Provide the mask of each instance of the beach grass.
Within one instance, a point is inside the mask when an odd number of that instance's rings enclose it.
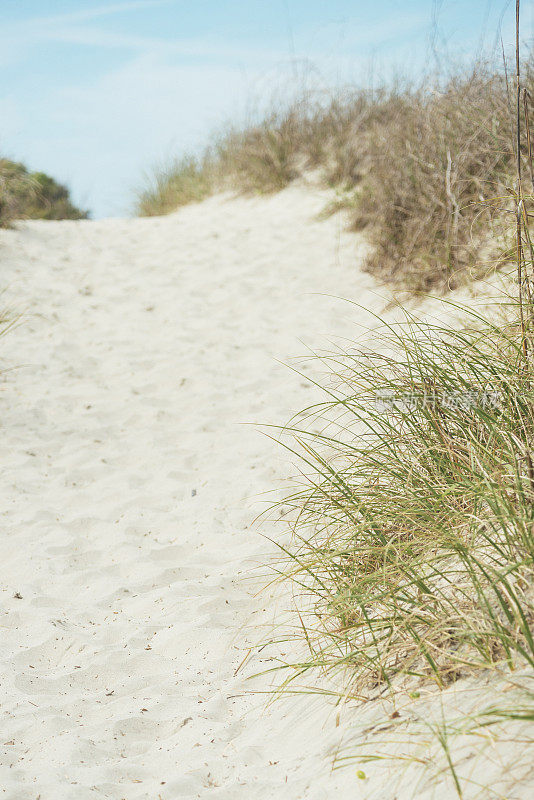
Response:
[[[169,213],[184,205],[201,201],[210,195],[214,190],[214,182],[212,162],[207,154],[202,160],[191,156],[186,156],[158,166],[150,173],[145,176],[142,187],[138,190],[136,203],[137,211],[141,216],[155,216]]]
[[[292,509],[293,546],[284,550],[287,560],[282,570],[294,583],[302,599],[301,618],[306,624],[311,659],[289,670],[288,685],[301,679],[309,669],[343,673],[348,681],[347,694],[358,699],[392,687],[400,678],[434,683],[442,687],[475,670],[526,663],[534,667],[534,643],[531,628],[534,617],[534,486],[530,450],[534,426],[532,376],[523,370],[522,332],[517,322],[498,324],[464,307],[463,314],[471,324],[455,329],[422,321],[407,313],[405,321],[373,332],[373,350],[357,347],[322,358],[322,367],[330,365],[330,377],[325,383],[326,402],[304,411],[284,429],[287,445],[302,463],[301,488],[283,499],[283,507]]]
[[[281,660],[271,671],[279,673],[279,692],[328,692],[340,701],[390,699],[394,703],[449,689],[461,679],[502,682],[519,674],[527,680],[511,704],[496,696],[494,704],[440,722],[420,715],[416,725],[403,729],[403,750],[394,756],[370,751],[360,762],[394,759],[429,766],[418,750],[420,732],[439,750],[450,785],[459,797],[503,796],[478,779],[465,781],[457,770],[453,745],[494,725],[493,746],[505,741],[512,722],[531,723],[534,718],[531,681],[534,674],[534,266],[530,214],[534,198],[530,120],[529,67],[522,80],[517,33],[516,88],[502,95],[502,83],[490,79],[491,92],[516,112],[503,124],[512,139],[489,158],[488,121],[496,119],[493,102],[485,104],[480,119],[466,101],[464,130],[447,93],[440,95],[459,141],[468,141],[470,119],[472,149],[457,148],[465,157],[463,162],[448,155],[445,173],[436,167],[436,152],[452,153],[444,125],[442,143],[430,132],[435,122],[416,106],[420,123],[402,131],[393,127],[388,141],[376,145],[391,153],[419,129],[421,146],[397,166],[415,193],[428,172],[427,217],[415,201],[399,221],[400,241],[406,244],[406,229],[418,226],[430,232],[427,252],[442,260],[444,275],[459,267],[457,250],[451,262],[449,237],[456,212],[455,241],[461,241],[459,218],[466,208],[452,182],[452,163],[465,164],[480,211],[471,213],[471,238],[475,219],[489,213],[483,186],[487,175],[510,183],[497,189],[509,228],[498,240],[503,260],[512,270],[508,293],[478,309],[443,298],[438,306],[439,322],[403,308],[400,322],[373,318],[368,344],[359,340],[320,357],[324,402],[303,410],[278,432],[278,438],[298,462],[298,475],[278,507],[291,535],[289,543],[282,536],[275,574],[291,584],[297,621],[293,634],[299,656]],[[367,178],[380,188],[373,213],[380,221],[380,202],[384,202],[383,230],[394,223],[396,199],[407,187],[388,189],[384,174]],[[432,215],[433,175],[444,184],[443,225],[435,228]],[[532,725],[515,740],[530,754],[534,740]],[[378,731],[396,727],[396,710]],[[414,248],[412,263],[424,277],[426,266],[419,263]],[[343,753],[336,761],[354,763],[355,753]],[[397,262],[406,282],[408,272],[397,249]],[[424,149],[430,140],[437,143],[433,155]],[[373,258],[379,259],[380,241],[376,240]],[[466,268],[474,262],[465,250]],[[364,737],[355,750],[368,746]],[[405,714],[397,726],[407,726]]]
[[[511,199],[507,188],[514,174],[513,123],[513,87],[505,70],[494,63],[480,62],[424,77],[417,85],[399,81],[377,88],[308,92],[288,105],[247,126],[229,129],[214,137],[201,158],[183,157],[155,170],[138,194],[137,211],[144,215],[167,213],[186,203],[197,201],[216,191],[225,190],[257,194],[280,191],[298,179],[313,175],[315,180],[335,193],[325,212],[345,211],[348,225],[355,230],[365,230],[372,247],[364,267],[383,282],[411,292],[446,291],[498,267],[508,257],[507,233]],[[532,62],[530,55],[523,65],[523,84],[526,91],[534,92]]]

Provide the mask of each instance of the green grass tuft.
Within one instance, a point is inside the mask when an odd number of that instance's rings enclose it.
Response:
[[[290,671],[290,683],[310,670],[343,671],[350,683],[350,691],[355,697],[389,688],[400,678],[434,682],[441,687],[474,670],[526,663],[534,667],[534,486],[529,453],[534,429],[532,380],[521,371],[522,337],[519,325],[497,326],[470,313],[474,326],[453,331],[409,317],[405,324],[383,329],[380,352],[340,352],[331,359],[332,374],[325,403],[308,410],[285,431],[294,437],[293,449],[305,469],[305,486],[282,501],[293,508],[293,546],[284,550],[288,559],[282,569],[300,590],[308,640],[313,642],[309,661]]]
[[[143,216],[157,216],[169,213],[181,206],[196,202],[200,202],[213,192],[213,179],[209,160],[207,156],[202,162],[191,156],[186,156],[167,165],[156,168],[148,179],[146,187],[139,192],[137,202],[137,212]]]

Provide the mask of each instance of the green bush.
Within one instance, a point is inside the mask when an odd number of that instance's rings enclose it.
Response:
[[[43,172],[30,172],[23,164],[3,158],[0,162],[0,226],[5,227],[18,219],[45,219],[49,220],[72,219],[84,219],[88,218],[88,212],[78,209],[71,201],[68,189]]]

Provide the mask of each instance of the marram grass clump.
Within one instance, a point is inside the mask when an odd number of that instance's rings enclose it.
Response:
[[[284,430],[288,447],[299,456],[302,472],[299,489],[284,499],[283,507],[292,509],[292,542],[277,568],[293,582],[310,658],[288,668],[286,688],[299,683],[309,672],[343,673],[349,696],[372,696],[404,680],[445,685],[475,670],[534,663],[534,478],[532,446],[534,431],[534,384],[523,363],[522,334],[518,325],[495,324],[470,312],[472,326],[454,330],[408,318],[404,324],[384,327],[378,351],[353,350],[333,355],[325,403],[306,411]]]

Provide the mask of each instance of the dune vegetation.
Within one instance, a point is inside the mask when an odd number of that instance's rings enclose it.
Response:
[[[23,164],[3,158],[0,161],[0,227],[6,227],[16,220],[27,219],[45,219],[50,220],[73,219],[84,219],[88,218],[88,212],[78,209],[71,201],[68,189],[43,172],[31,172]]]
[[[276,572],[292,582],[299,621],[296,636],[308,652],[296,662],[280,664],[283,691],[328,691],[342,698],[418,697],[422,686],[444,689],[469,676],[523,675],[528,682],[512,710],[484,709],[472,731],[505,719],[508,737],[512,719],[533,722],[534,616],[534,257],[530,224],[534,185],[529,115],[531,70],[526,64],[525,77],[507,95],[503,81],[493,77],[452,83],[435,99],[419,96],[382,129],[380,120],[370,124],[376,150],[391,158],[388,181],[385,161],[363,175],[354,212],[355,222],[363,217],[376,238],[368,267],[382,274],[389,255],[396,255],[395,268],[412,287],[411,270],[419,269],[421,287],[439,283],[430,277],[439,263],[446,284],[456,268],[477,275],[475,257],[491,252],[492,242],[481,235],[485,228],[508,263],[515,258],[508,294],[482,311],[441,300],[448,323],[441,324],[404,310],[403,320],[373,330],[371,346],[355,343],[320,360],[328,372],[321,385],[326,401],[297,415],[280,433],[282,443],[297,457],[300,471],[292,492],[283,497],[283,518],[292,531],[291,545],[283,545]],[[467,793],[445,744],[448,765],[458,796],[490,796]],[[494,233],[495,214],[508,229]],[[410,760],[410,741],[405,741],[402,758]],[[532,728],[521,746],[534,745]]]
[[[169,213],[184,205],[194,202],[199,202],[211,194],[213,190],[213,182],[208,165],[190,156],[186,156],[165,167],[157,168],[150,174],[145,177],[147,185],[139,195],[137,212],[142,216],[155,216]]]
[[[527,208],[532,200],[523,177],[534,186],[529,114],[534,62],[530,56],[521,66],[521,93],[508,73],[482,64],[423,85],[339,93],[326,99],[311,95],[245,129],[229,131],[215,141],[200,160],[189,157],[157,171],[150,186],[139,194],[139,211],[145,214],[160,214],[224,188],[247,193],[276,192],[311,173],[337,194],[327,213],[345,209],[352,230],[365,229],[371,248],[364,268],[396,289],[421,292],[451,290],[504,264],[517,270],[517,290],[487,316],[464,307],[461,327],[427,323],[406,312],[404,322],[373,331],[373,351],[355,346],[320,360],[331,368],[324,384],[325,402],[296,416],[283,430],[283,442],[298,457],[302,472],[294,492],[283,499],[284,518],[289,507],[293,539],[277,569],[294,583],[309,660],[289,666],[286,690],[312,672],[343,674],[345,695],[360,698],[406,682],[430,681],[442,688],[475,671],[534,664],[534,454],[534,405],[532,272],[534,261]]]
[[[291,584],[298,624],[286,637],[296,643],[298,660],[283,659],[277,668],[281,693],[327,691],[346,701],[388,697],[406,707],[424,691],[449,688],[461,679],[534,674],[534,396],[532,306],[528,311],[529,326],[520,325],[517,298],[510,298],[505,314],[493,307],[488,314],[453,305],[448,311],[464,318],[459,328],[427,322],[406,311],[404,320],[373,331],[372,345],[357,344],[321,357],[325,402],[304,410],[279,432],[280,441],[295,457],[299,475],[278,506],[284,527],[289,525],[291,542],[281,545],[281,556],[274,566],[275,574]],[[533,686],[516,694],[509,718],[534,721]],[[416,753],[421,732],[415,725],[404,731],[404,761]],[[489,704],[486,699],[478,727],[487,726]],[[350,765],[367,740],[361,735],[355,757],[342,756]],[[505,716],[495,709],[490,724],[497,724]],[[533,729],[522,744],[534,745]],[[512,698],[487,695],[493,703]],[[508,723],[505,734],[514,734]]]
[[[311,174],[337,194],[328,211],[345,208],[352,229],[365,229],[373,247],[365,266],[373,275],[395,287],[412,291],[445,290],[486,272],[507,258],[507,245],[502,224],[509,206],[508,186],[514,171],[513,135],[510,108],[511,85],[504,71],[478,62],[469,69],[445,76],[437,75],[417,85],[395,85],[374,90],[343,90],[328,95],[309,93],[289,106],[246,128],[230,130],[216,138],[201,158],[187,157],[156,169],[138,196],[138,213],[149,215],[165,213],[187,203],[197,201],[218,190],[228,189],[249,193],[277,192],[297,179]],[[531,57],[523,66],[525,89],[534,90]]]
[[[333,353],[331,358],[332,380],[326,381],[326,402],[305,412],[283,431],[291,436],[306,478],[299,490],[284,499],[283,506],[294,508],[294,547],[288,551],[287,573],[314,601],[310,609],[314,641],[313,657],[301,672],[316,665],[330,669],[349,666],[353,696],[391,684],[401,675],[446,685],[471,671],[504,663],[512,667],[523,661],[534,667],[534,551],[533,522],[534,474],[531,451],[534,430],[532,372],[525,359],[523,332],[518,324],[497,324],[464,308],[468,324],[456,330],[422,322],[413,316],[372,336],[381,349]]]

